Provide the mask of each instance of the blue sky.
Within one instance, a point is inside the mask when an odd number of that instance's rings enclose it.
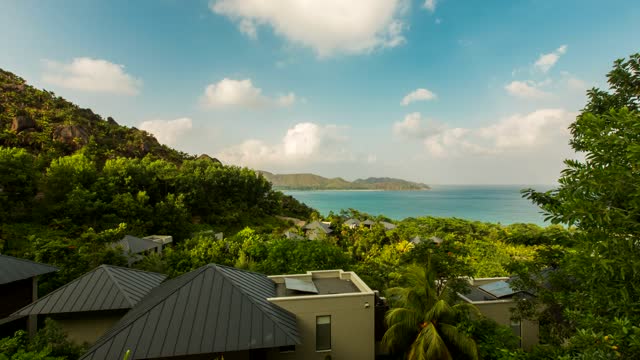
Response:
[[[606,87],[605,75],[614,60],[640,50],[640,4],[634,1],[568,1],[518,0],[506,1],[404,0],[300,1],[221,0],[205,1],[23,1],[2,2],[0,15],[0,67],[20,75],[39,88],[45,88],[124,125],[145,129],[167,144],[193,154],[207,153],[227,163],[282,173],[309,172],[352,179],[371,176],[393,176],[434,184],[547,184],[556,181],[564,158],[577,156],[569,150],[567,126],[585,103],[585,90],[593,86]]]

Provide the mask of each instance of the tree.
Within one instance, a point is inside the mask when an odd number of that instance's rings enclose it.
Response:
[[[455,293],[450,291],[446,285],[440,286],[436,280],[436,274],[430,260],[426,266],[408,265],[402,275],[406,286],[388,289],[388,297],[394,307],[386,313],[385,320],[389,328],[383,336],[383,343],[394,353],[406,353],[409,360],[439,359],[457,359],[463,356],[472,359],[478,359],[478,351],[475,341],[467,336],[457,327],[457,323],[471,310],[475,310],[474,306],[464,303],[454,304]]]
[[[543,193],[527,190],[524,195],[540,206],[554,223],[562,223],[575,226],[577,231],[574,237],[575,251],[564,252],[563,259],[553,259],[565,275],[565,288],[548,296],[549,302],[562,305],[563,315],[573,327],[575,334],[580,329],[598,332],[608,327],[615,317],[636,323],[640,321],[640,200],[640,78],[640,54],[633,54],[628,60],[615,60],[613,70],[607,74],[610,92],[597,89],[588,90],[588,103],[570,128],[572,136],[570,144],[575,151],[584,154],[584,160],[565,160],[566,169],[562,172],[557,189]],[[627,355],[630,348],[622,349],[626,344],[620,344],[621,354]]]

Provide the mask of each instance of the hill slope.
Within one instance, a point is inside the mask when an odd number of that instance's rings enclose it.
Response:
[[[388,190],[403,191],[430,190],[429,186],[425,184],[412,182],[400,179],[390,178],[386,177],[380,178],[376,178],[358,179],[352,182],[347,181],[341,178],[326,178],[318,175],[306,173],[300,174],[274,174],[264,171],[258,171],[270,181],[275,189],[286,190]]]
[[[141,130],[118,125],[116,121],[110,117],[104,119],[89,109],[84,109],[46,90],[40,90],[28,85],[25,80],[7,71],[0,69],[0,146],[24,148],[33,155],[45,155],[50,159],[71,154],[81,149],[101,159],[118,157],[139,158],[149,155],[176,163],[191,157],[186,154],[162,145],[150,134]]]

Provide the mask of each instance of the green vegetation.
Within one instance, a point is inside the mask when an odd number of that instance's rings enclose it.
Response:
[[[391,288],[387,292],[393,308],[387,312],[385,319],[388,328],[383,338],[383,343],[394,352],[404,353],[408,350],[406,358],[410,360],[441,359],[451,359],[465,356],[471,359],[478,359],[478,353],[475,341],[462,332],[457,326],[461,317],[468,316],[471,310],[478,314],[473,306],[466,303],[456,303],[456,293],[450,290],[447,283],[437,283],[437,274],[431,261],[427,260],[426,268],[418,265],[408,265],[400,275],[405,286]]]
[[[343,224],[349,218],[367,219],[373,217],[351,210],[327,216],[334,232],[319,241],[285,239],[285,229],[303,235],[303,230],[283,216],[308,220],[319,217],[313,210],[273,189],[268,180],[250,169],[227,166],[208,158],[197,159],[156,144],[148,134],[113,124],[48,93],[31,88],[10,73],[0,72],[0,118],[3,128],[0,138],[0,252],[57,265],[62,270],[41,280],[41,290],[46,293],[102,263],[124,264],[123,256],[106,245],[128,234],[143,236],[155,233],[174,235],[175,243],[162,254],[149,256],[135,266],[176,276],[211,262],[273,274],[282,274],[336,268],[355,271],[371,288],[385,290],[393,307],[386,319],[392,330],[386,338],[395,356],[417,358],[545,359],[640,359],[640,248],[637,243],[640,227],[640,53],[618,61],[609,75],[610,93],[595,89],[589,91],[589,102],[572,127],[572,147],[586,156],[583,161],[567,160],[557,189],[544,193],[526,190],[525,195],[544,209],[555,225],[543,228],[530,224],[499,225],[458,219],[423,217],[395,221],[396,229],[386,230],[382,224],[352,228]],[[464,277],[508,276],[517,273],[514,285],[538,296],[520,303],[513,319],[540,319],[542,344],[528,354],[516,349],[517,343],[509,329],[459,310],[454,294],[465,291]],[[7,359],[57,359],[53,348],[26,344],[23,333],[0,341],[0,350],[29,355]],[[92,134],[86,144],[82,137],[67,143],[54,135],[61,124],[81,126]],[[35,127],[23,128],[26,117],[36,122]],[[212,233],[223,231],[227,236],[218,240]],[[431,241],[432,236],[443,240],[439,243]],[[378,216],[376,222],[391,220]]]
[[[358,179],[352,182],[347,181],[341,178],[326,178],[318,175],[310,174],[274,174],[264,171],[259,172],[269,180],[275,189],[284,190],[401,190],[405,191],[414,190],[430,190],[429,185],[399,179],[389,178],[376,178]]]
[[[68,341],[65,334],[55,322],[50,319],[46,319],[44,327],[38,331],[34,337],[30,339],[24,331],[17,331],[13,337],[0,339],[0,360],[55,360],[76,359],[81,356],[85,349]]]

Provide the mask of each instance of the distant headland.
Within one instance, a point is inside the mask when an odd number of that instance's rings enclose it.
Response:
[[[327,178],[317,175],[308,173],[296,174],[275,174],[265,171],[257,171],[270,181],[275,189],[282,190],[368,190],[391,191],[414,191],[431,190],[428,185],[395,178],[381,177],[371,177],[364,179],[360,179],[350,182],[339,177],[335,178]]]

